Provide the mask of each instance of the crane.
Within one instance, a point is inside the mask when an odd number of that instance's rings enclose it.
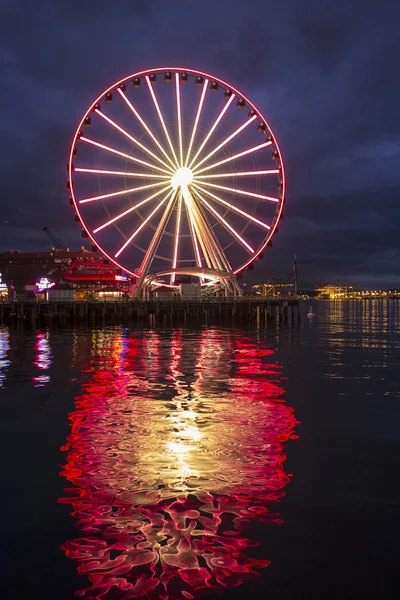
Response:
[[[339,280],[337,277],[332,274],[330,274],[330,278],[331,277],[337,281],[342,287],[346,287],[347,283],[347,279],[346,279],[343,281]]]
[[[47,235],[51,241],[54,245],[55,248],[60,249],[64,248],[65,247],[62,243],[48,228],[49,227],[44,227],[43,230]]]
[[[344,281],[339,280],[339,279],[332,274],[330,274],[331,277],[337,281],[340,285],[342,287],[345,289],[346,296],[348,296],[349,289],[354,289],[353,286],[349,286],[348,283],[347,278],[344,279]]]

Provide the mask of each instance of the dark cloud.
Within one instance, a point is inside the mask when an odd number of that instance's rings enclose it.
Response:
[[[274,246],[264,259],[257,264],[253,277],[257,279],[262,272],[278,276],[290,275],[293,262],[293,254],[297,254],[299,277],[302,287],[311,288],[316,285],[332,282],[332,275],[357,285],[374,281],[386,282],[386,285],[398,285],[400,273],[400,237],[398,233],[398,188],[394,187],[378,188],[341,194],[298,198],[298,202],[288,203],[279,234],[274,242]],[[286,271],[282,268],[282,264],[286,264]]]
[[[324,279],[331,272],[347,273],[349,277],[387,278],[388,284],[400,282],[399,255],[396,228],[400,215],[398,199],[400,183],[400,134],[398,112],[400,57],[398,50],[400,10],[397,0],[337,0],[281,1],[251,0],[245,3],[234,0],[177,0],[167,3],[162,0],[73,0],[40,2],[3,0],[0,4],[0,54],[2,81],[0,134],[2,138],[0,169],[0,228],[3,246],[40,249],[46,242],[40,229],[47,224],[72,247],[81,245],[80,228],[74,226],[65,186],[68,147],[75,127],[87,105],[105,86],[140,68],[169,63],[182,63],[213,72],[240,88],[260,106],[278,135],[285,156],[288,176],[288,201],[280,231],[265,259],[258,263],[251,278],[290,271],[295,251],[303,265],[302,275],[305,286]]]

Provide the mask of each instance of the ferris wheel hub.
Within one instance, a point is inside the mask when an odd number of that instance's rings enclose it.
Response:
[[[190,168],[185,167],[181,167],[176,171],[171,180],[171,184],[174,190],[181,188],[189,186],[192,182],[193,178],[193,174]]]

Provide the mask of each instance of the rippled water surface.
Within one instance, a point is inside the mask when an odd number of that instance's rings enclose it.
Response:
[[[314,316],[307,317],[308,306],[303,306],[300,327],[250,331],[212,328],[197,330],[133,330],[118,328],[91,331],[15,330],[0,327],[0,376],[2,468],[2,598],[95,599],[114,600],[136,598],[159,600],[219,597],[225,600],[251,597],[308,598],[397,598],[396,586],[399,524],[400,305],[397,301],[313,302]]]

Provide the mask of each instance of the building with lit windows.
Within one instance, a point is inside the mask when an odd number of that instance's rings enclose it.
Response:
[[[400,291],[395,289],[389,290],[359,290],[355,289],[351,286],[342,286],[344,287],[327,285],[316,290],[318,299],[340,300],[359,299],[395,298],[400,297]]]
[[[27,290],[37,292],[42,282],[46,281],[50,285],[64,280],[74,289],[83,291],[88,290],[99,290],[105,287],[127,288],[130,283],[130,278],[107,259],[95,252],[88,251],[83,248],[79,251],[71,251],[67,248],[63,249],[53,249],[48,252],[35,252],[27,253],[16,250],[7,250],[0,255],[0,271],[2,275],[2,281],[6,281],[8,285],[13,287],[19,296],[23,295]]]

